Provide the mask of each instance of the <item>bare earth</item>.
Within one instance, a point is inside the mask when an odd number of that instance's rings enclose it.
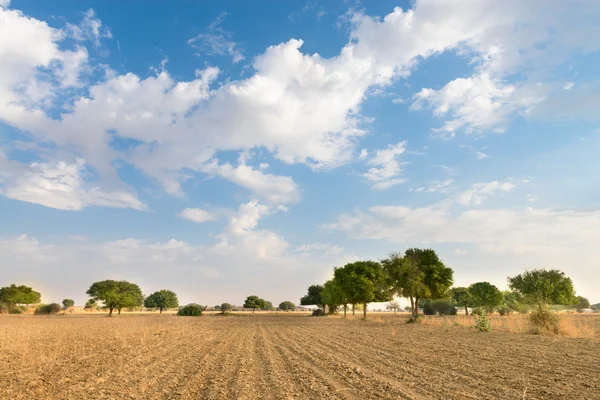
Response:
[[[0,316],[0,399],[362,399],[600,399],[600,343],[592,340],[537,336],[502,332],[481,333],[465,328],[405,324],[402,317],[380,317],[373,321],[348,320],[285,315],[221,316],[206,315],[202,317],[146,316],[125,316],[110,318],[99,316],[56,316],[52,317]]]

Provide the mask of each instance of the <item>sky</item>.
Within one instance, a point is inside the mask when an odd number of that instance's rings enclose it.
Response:
[[[364,1],[164,2],[44,1],[0,0],[0,287],[12,283],[33,285],[47,302],[71,298],[81,305],[94,280],[123,279],[138,283],[146,295],[163,288],[177,292],[181,303],[238,304],[253,293],[276,304],[287,299],[297,303],[309,285],[330,279],[334,267],[362,259],[379,260],[410,247],[432,247],[453,270],[456,287],[486,280],[507,290],[507,277],[535,268],[560,269],[572,278],[578,294],[600,303],[600,161],[600,23],[600,2],[581,0],[482,1],[468,0]]]

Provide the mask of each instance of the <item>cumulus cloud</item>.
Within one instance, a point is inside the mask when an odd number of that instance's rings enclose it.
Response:
[[[385,149],[377,150],[373,156],[367,160],[366,164],[374,167],[370,168],[367,172],[362,174],[362,176],[373,183],[373,188],[378,189],[386,189],[405,182],[406,178],[400,178],[402,171],[400,164],[399,158],[406,150],[406,142],[400,142],[394,145],[388,145]]]

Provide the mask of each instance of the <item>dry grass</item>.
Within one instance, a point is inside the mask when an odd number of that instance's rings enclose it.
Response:
[[[600,314],[564,314],[558,314],[560,330],[559,334],[568,337],[600,340]],[[497,331],[524,333],[528,333],[532,332],[532,328],[528,314],[515,314],[503,317],[496,314],[488,316],[492,330]],[[475,317],[463,315],[455,316],[424,316],[423,323],[430,325],[447,327],[448,326],[454,326],[473,327],[475,322]]]

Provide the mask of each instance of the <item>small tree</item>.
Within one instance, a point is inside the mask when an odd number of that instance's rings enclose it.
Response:
[[[233,307],[231,304],[227,303],[222,303],[219,307],[221,311],[222,314],[224,314],[228,313],[232,311]]]
[[[290,301],[285,301],[279,304],[279,309],[283,311],[294,311],[296,308],[295,304]]]
[[[180,316],[201,316],[204,310],[206,310],[207,306],[206,305],[203,309],[200,305],[196,304],[189,304],[180,308],[178,311],[177,315]]]
[[[452,300],[456,306],[460,307],[464,307],[465,315],[469,316],[468,307],[472,307],[472,300],[471,295],[468,288],[464,287],[459,287],[451,289]]]
[[[243,307],[246,308],[251,308],[254,314],[256,308],[261,308],[261,305],[264,305],[264,300],[260,299],[257,295],[252,295],[247,297],[244,303]]]
[[[335,279],[339,279],[339,283],[341,291],[351,304],[363,304],[363,319],[367,318],[367,304],[374,301],[377,302],[386,301],[391,299],[391,295],[387,288],[385,281],[385,275],[383,270],[381,264],[373,261],[359,261],[347,264],[342,268],[336,271],[337,275]]]
[[[527,303],[532,304],[540,303],[545,304],[551,304],[570,305],[576,303],[575,291],[573,285],[572,280],[559,270],[534,269],[518,275],[508,278],[509,287],[520,295]]]
[[[90,299],[85,303],[84,309],[88,310],[91,309],[96,309],[98,306],[97,302],[95,300],[91,299]]]
[[[326,303],[322,299],[322,293],[325,288],[321,285],[311,285],[308,289],[307,294],[300,299],[300,305],[315,305],[321,308],[325,311]]]
[[[264,302],[264,303],[261,307],[261,309],[268,311],[273,311],[275,309],[272,303],[273,302],[263,300]]]
[[[335,278],[324,283],[323,290],[321,293],[321,299],[324,304],[326,304],[330,314],[335,313],[339,305],[343,305],[344,315],[345,319],[347,310],[348,302],[348,298],[344,293],[340,284],[339,278]],[[334,275],[337,270],[339,268],[334,268]]]
[[[394,314],[395,314],[401,309],[400,304],[396,301],[395,300],[390,302],[386,305],[386,309],[390,311],[394,310]]]
[[[86,293],[91,296],[93,300],[103,302],[105,307],[109,310],[109,316],[112,316],[114,309],[119,309],[119,314],[122,307],[132,307],[141,306],[143,303],[143,295],[138,285],[125,281],[106,280],[93,283]]]
[[[416,321],[418,315],[419,301],[422,299],[437,299],[446,297],[447,293],[453,282],[453,270],[445,266],[433,249],[407,249],[404,255],[397,253],[391,254],[388,259],[382,261],[383,267],[386,273],[388,283],[391,288],[393,293],[399,296],[409,298],[411,302],[411,320]]]
[[[590,303],[588,299],[582,296],[577,296],[576,298],[576,302],[575,307],[578,312],[582,312],[585,309],[590,308]]]
[[[160,313],[164,310],[170,308],[175,308],[179,307],[178,299],[176,294],[172,291],[168,290],[160,290],[153,293],[146,298],[143,305],[147,308],[158,308]]]
[[[74,300],[70,299],[63,299],[62,304],[64,309],[66,310],[71,307],[73,307],[75,303]]]
[[[471,285],[468,290],[471,297],[471,304],[476,307],[484,307],[488,312],[493,311],[494,308],[503,304],[504,299],[503,294],[496,286],[491,284],[488,282],[478,282]]]

